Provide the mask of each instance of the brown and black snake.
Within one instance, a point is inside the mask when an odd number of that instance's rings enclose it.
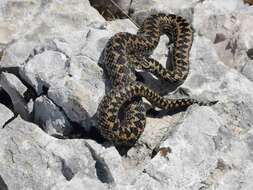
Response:
[[[183,82],[186,78],[189,72],[189,53],[192,45],[193,37],[193,30],[190,24],[183,17],[170,14],[168,15],[159,13],[151,16],[145,19],[143,23],[140,27],[136,35],[124,32],[115,34],[108,42],[104,54],[104,68],[107,72],[112,83],[112,88],[108,94],[104,96],[98,107],[97,114],[97,124],[101,134],[107,139],[116,145],[132,146],[140,136],[145,128],[146,120],[146,112],[142,98],[146,98],[153,106],[167,110],[172,110],[180,108],[185,108],[195,103],[202,105],[211,105],[216,102],[209,102],[205,103],[192,99],[167,99],[150,89],[142,83],[136,81],[135,70],[140,69],[151,73],[160,79],[165,80],[172,83]],[[174,52],[173,57],[174,66],[173,70],[166,69],[157,61],[149,56],[158,45],[160,36],[164,34],[173,39]],[[123,119],[119,119],[119,111],[124,105],[125,113]]]

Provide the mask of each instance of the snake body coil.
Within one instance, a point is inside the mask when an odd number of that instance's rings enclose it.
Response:
[[[145,97],[153,105],[160,108],[168,110],[173,110],[182,107],[186,107],[194,103],[204,104],[192,99],[165,99],[147,87],[142,83],[135,81],[135,69],[141,69],[151,73],[161,79],[171,82],[183,82],[187,77],[189,70],[189,53],[191,48],[193,37],[193,33],[191,25],[182,17],[174,15],[157,14],[146,18],[137,33],[137,35],[122,32],[116,34],[109,40],[105,49],[105,68],[109,76],[112,83],[112,89],[102,100],[99,105],[97,112],[97,124],[102,135],[116,145],[121,145],[132,146],[139,137],[145,128],[146,116],[144,105],[140,97]],[[173,39],[174,51],[174,66],[173,70],[166,69],[157,61],[149,57],[158,44],[162,33]],[[130,102],[125,106],[125,115],[123,119],[119,120],[119,110],[126,102]]]

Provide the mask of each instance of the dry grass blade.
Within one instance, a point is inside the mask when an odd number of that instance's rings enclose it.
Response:
[[[134,24],[137,25],[135,26],[139,28],[140,27],[126,12],[113,0],[109,0],[112,1],[110,2],[114,4],[113,5],[117,7],[122,13],[123,14]]]

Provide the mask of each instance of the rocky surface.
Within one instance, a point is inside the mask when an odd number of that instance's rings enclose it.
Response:
[[[143,189],[158,190],[177,189],[182,190],[191,189],[252,190],[253,160],[253,77],[252,73],[253,55],[253,30],[252,26],[253,8],[239,0],[220,1],[216,0],[179,0],[160,1],[148,0],[121,0],[115,1],[133,18],[107,21],[90,4],[88,0],[40,1],[5,1],[0,1],[0,164],[0,189],[8,190],[37,189],[104,189],[125,190]],[[190,106],[185,112],[159,117],[149,117],[144,132],[134,147],[122,156],[122,152],[104,141],[95,130],[95,115],[98,103],[109,88],[102,67],[102,52],[108,39],[114,34],[121,31],[136,33],[138,24],[151,12],[175,13],[186,17],[193,25],[195,31],[190,60],[191,65],[189,77],[181,87],[193,97],[205,100],[219,100],[218,104],[211,107]],[[179,90],[169,94],[176,88],[155,79],[147,73],[142,73],[145,83],[169,97],[182,97]],[[167,53],[166,44],[169,40],[162,36],[161,42],[152,56],[166,66]],[[92,5],[99,2],[102,7],[104,1],[92,1]]]

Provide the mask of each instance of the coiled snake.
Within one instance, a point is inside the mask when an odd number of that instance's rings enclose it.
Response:
[[[156,14],[149,17],[144,20],[136,35],[128,33],[117,33],[109,40],[105,49],[105,68],[109,76],[112,83],[112,90],[103,98],[98,107],[97,114],[97,123],[101,134],[116,145],[132,146],[142,133],[145,127],[146,119],[146,111],[141,97],[145,97],[154,106],[168,110],[173,110],[182,107],[187,107],[195,103],[202,105],[210,105],[214,102],[205,103],[192,99],[166,99],[147,87],[142,83],[136,81],[135,73],[135,69],[141,69],[151,73],[161,79],[171,82],[183,82],[187,77],[189,70],[189,54],[193,39],[193,31],[191,25],[181,16],[161,14]],[[172,36],[176,37],[173,43],[175,49],[173,59],[175,66],[173,70],[169,70],[165,68],[157,61],[149,57],[158,44],[162,34],[168,35],[169,39]],[[130,102],[125,107],[125,114],[123,119],[119,120],[119,110],[126,102]]]

